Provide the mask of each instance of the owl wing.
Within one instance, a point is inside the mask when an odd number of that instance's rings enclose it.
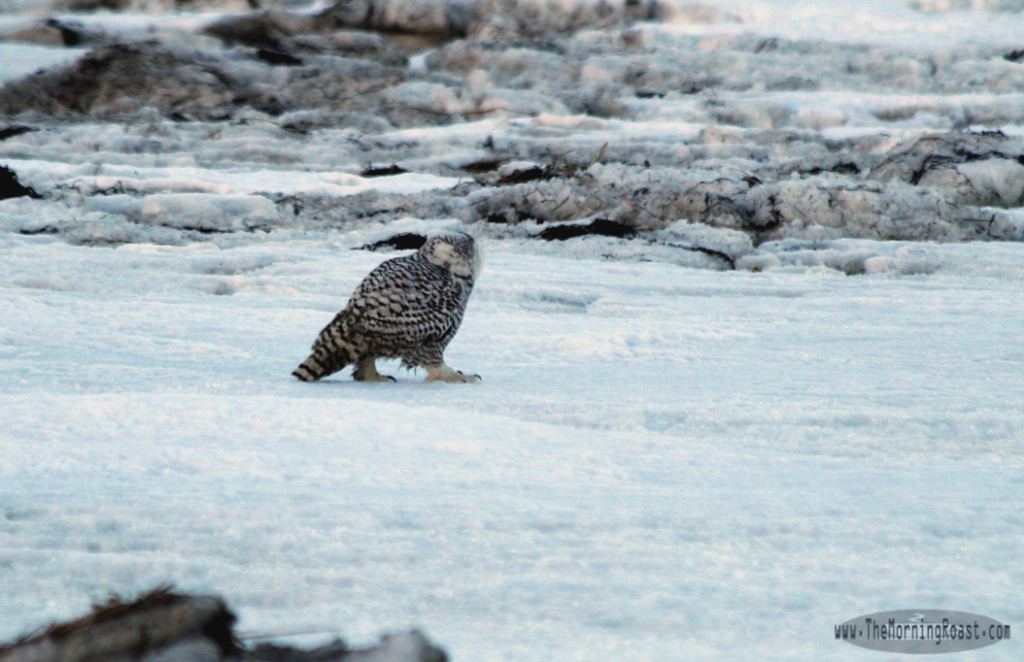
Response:
[[[405,344],[414,345],[428,339],[442,337],[461,320],[462,287],[446,269],[427,262],[405,258],[397,258],[383,263],[367,276],[354,293],[347,308],[350,330],[381,339],[400,340]]]

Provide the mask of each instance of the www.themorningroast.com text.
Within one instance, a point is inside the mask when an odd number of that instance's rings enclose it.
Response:
[[[848,622],[835,626],[835,639],[853,643],[858,641],[895,642],[932,642],[939,647],[945,642],[976,642],[980,644],[989,644],[1011,639],[1011,625],[990,622],[982,624],[975,620],[971,622],[953,622],[947,619],[937,622],[924,623],[920,622],[897,622],[895,618],[883,620],[865,616],[862,624]]]

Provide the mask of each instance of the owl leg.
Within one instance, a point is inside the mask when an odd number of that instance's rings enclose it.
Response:
[[[481,381],[480,375],[466,375],[461,372],[454,369],[442,362],[440,365],[426,366],[427,373],[426,382],[442,381],[452,383],[475,383]]]
[[[358,361],[353,376],[356,381],[368,381],[375,382],[396,381],[394,377],[378,374],[375,364],[376,357],[371,356],[362,358]]]

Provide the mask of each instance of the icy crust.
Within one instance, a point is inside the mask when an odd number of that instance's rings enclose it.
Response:
[[[674,99],[705,91],[745,93],[745,98],[702,98],[694,107],[704,121],[762,127],[801,124],[812,129],[869,121],[907,120],[925,112],[945,119],[950,126],[1021,119],[1020,98],[992,103],[991,94],[1024,94],[1024,79],[1008,51],[965,46],[929,53],[797,39],[766,38],[760,35],[680,35],[654,29],[655,22],[628,27],[633,20],[668,16],[670,20],[726,23],[732,17],[699,4],[616,3],[610,0],[489,0],[481,3],[366,1],[337,3],[319,12],[275,10],[210,17],[203,21],[175,19],[163,27],[61,17],[6,30],[7,39],[105,48],[64,73],[59,86],[52,75],[23,83],[0,94],[0,109],[10,114],[34,108],[51,112],[55,105],[25,93],[35,89],[43,98],[56,87],[102,85],[121,70],[166,72],[166,81],[145,79],[126,88],[119,111],[136,112],[143,103],[140,92],[154,93],[152,103],[170,113],[222,118],[231,116],[226,101],[276,113],[303,108],[334,108],[356,96],[373,98],[375,89],[355,86],[353,81],[373,79],[384,89],[406,82],[374,70],[348,69],[332,60],[337,57],[368,59],[393,68],[405,63],[394,34],[437,34],[450,40],[425,59],[426,70],[408,77],[433,83],[435,87],[415,90],[425,104],[441,108],[435,119],[446,122],[489,114],[528,114],[538,109],[508,108],[501,104],[452,106],[440,100],[447,96],[470,97],[494,93],[507,99],[511,90],[546,99],[547,107],[634,118],[648,114],[637,99]],[[858,98],[823,112],[814,112],[821,99],[802,104],[799,97],[758,99],[767,92],[819,92],[824,90],[869,93],[877,100]],[[877,96],[881,90],[920,95],[966,95],[984,92],[985,99],[920,97],[905,99]],[[69,110],[86,113],[102,112],[108,104],[74,104]],[[481,21],[522,26],[492,31],[474,29]],[[219,81],[228,95],[208,97],[206,87]],[[346,81],[344,90],[322,92],[329,79]],[[423,124],[428,119],[414,115],[395,125]],[[199,53],[172,52],[183,44],[196,47]],[[370,103],[367,112],[374,115],[382,110]],[[676,112],[671,102],[655,105]],[[204,65],[196,73],[196,58]],[[384,110],[398,101],[391,97]]]
[[[10,82],[0,92],[0,112],[13,116],[29,109],[52,116],[85,115],[108,119],[129,118],[152,106],[181,119],[222,120],[234,117],[238,109],[247,107],[273,115],[300,108],[331,108],[340,123],[347,114],[384,115],[390,114],[373,92],[402,83],[405,77],[402,68],[355,58],[333,57],[303,69],[263,66],[257,62],[199,50],[134,43],[99,47],[73,64],[34,74],[26,79]],[[408,118],[401,114],[415,109],[399,108],[394,111],[396,121],[403,124],[426,122],[431,117]]]
[[[273,233],[363,232],[409,216],[463,223],[483,237],[587,242],[592,255],[733,268],[777,242],[858,239],[915,241],[1022,240],[1024,188],[1024,79],[1020,54],[988,45],[924,50],[737,31],[747,17],[728,11],[729,3],[618,2],[613,0],[434,0],[413,5],[395,0],[279,5],[261,11],[179,15],[149,23],[101,13],[22,21],[4,32],[10,40],[91,47],[82,57],[9,82],[0,90],[0,160],[41,198],[0,200],[0,230],[51,235],[84,244],[246,242]],[[702,229],[681,243],[664,234],[680,227]],[[746,237],[721,249],[709,237]],[[131,6],[157,17],[162,8]],[[561,243],[537,250],[565,250]]]
[[[544,156],[554,143],[536,138],[537,124],[481,127],[496,129],[492,148],[481,148],[473,134],[446,134],[444,155],[435,154],[437,146],[406,131],[369,140],[360,131],[324,131],[313,135],[282,131],[266,121],[215,128],[194,122],[183,126],[154,117],[152,124],[127,130],[94,126],[23,133],[4,142],[21,183],[43,193],[43,199],[13,198],[0,203],[5,231],[57,235],[77,243],[179,243],[196,240],[237,241],[274,232],[356,231],[409,216],[458,219],[479,234],[511,239],[539,238],[546,227],[565,223],[586,224],[598,219],[623,225],[643,242],[660,241],[658,231],[684,224],[744,234],[751,247],[785,239],[837,240],[844,237],[883,240],[963,241],[968,239],[1021,240],[1024,230],[1019,208],[1023,194],[1020,139],[1000,134],[948,133],[911,138],[880,152],[854,150],[860,141],[833,143],[794,134],[791,146],[802,158],[769,160],[754,131],[747,145],[732,144],[716,132],[702,132],[686,150],[658,155],[673,166],[630,162],[652,154],[641,131],[634,146],[622,140],[614,151],[594,142],[575,151],[580,160]],[[370,166],[399,163],[412,171],[377,177],[362,175]],[[232,167],[215,166],[226,152],[232,154]],[[81,163],[55,164],[75,151]],[[733,262],[744,253],[726,251]]]

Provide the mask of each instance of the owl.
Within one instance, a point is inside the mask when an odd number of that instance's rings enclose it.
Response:
[[[444,362],[443,351],[457,332],[476,279],[482,268],[482,251],[473,238],[466,233],[446,233],[432,236],[414,254],[387,260],[374,269],[358,286],[345,307],[319,334],[313,346],[311,355],[291,373],[301,381],[316,381],[351,365],[356,366],[353,375],[356,381],[395,381],[392,377],[378,374],[375,363],[376,358],[401,358],[405,368],[426,367],[426,381],[477,382],[481,377],[456,371]]]

